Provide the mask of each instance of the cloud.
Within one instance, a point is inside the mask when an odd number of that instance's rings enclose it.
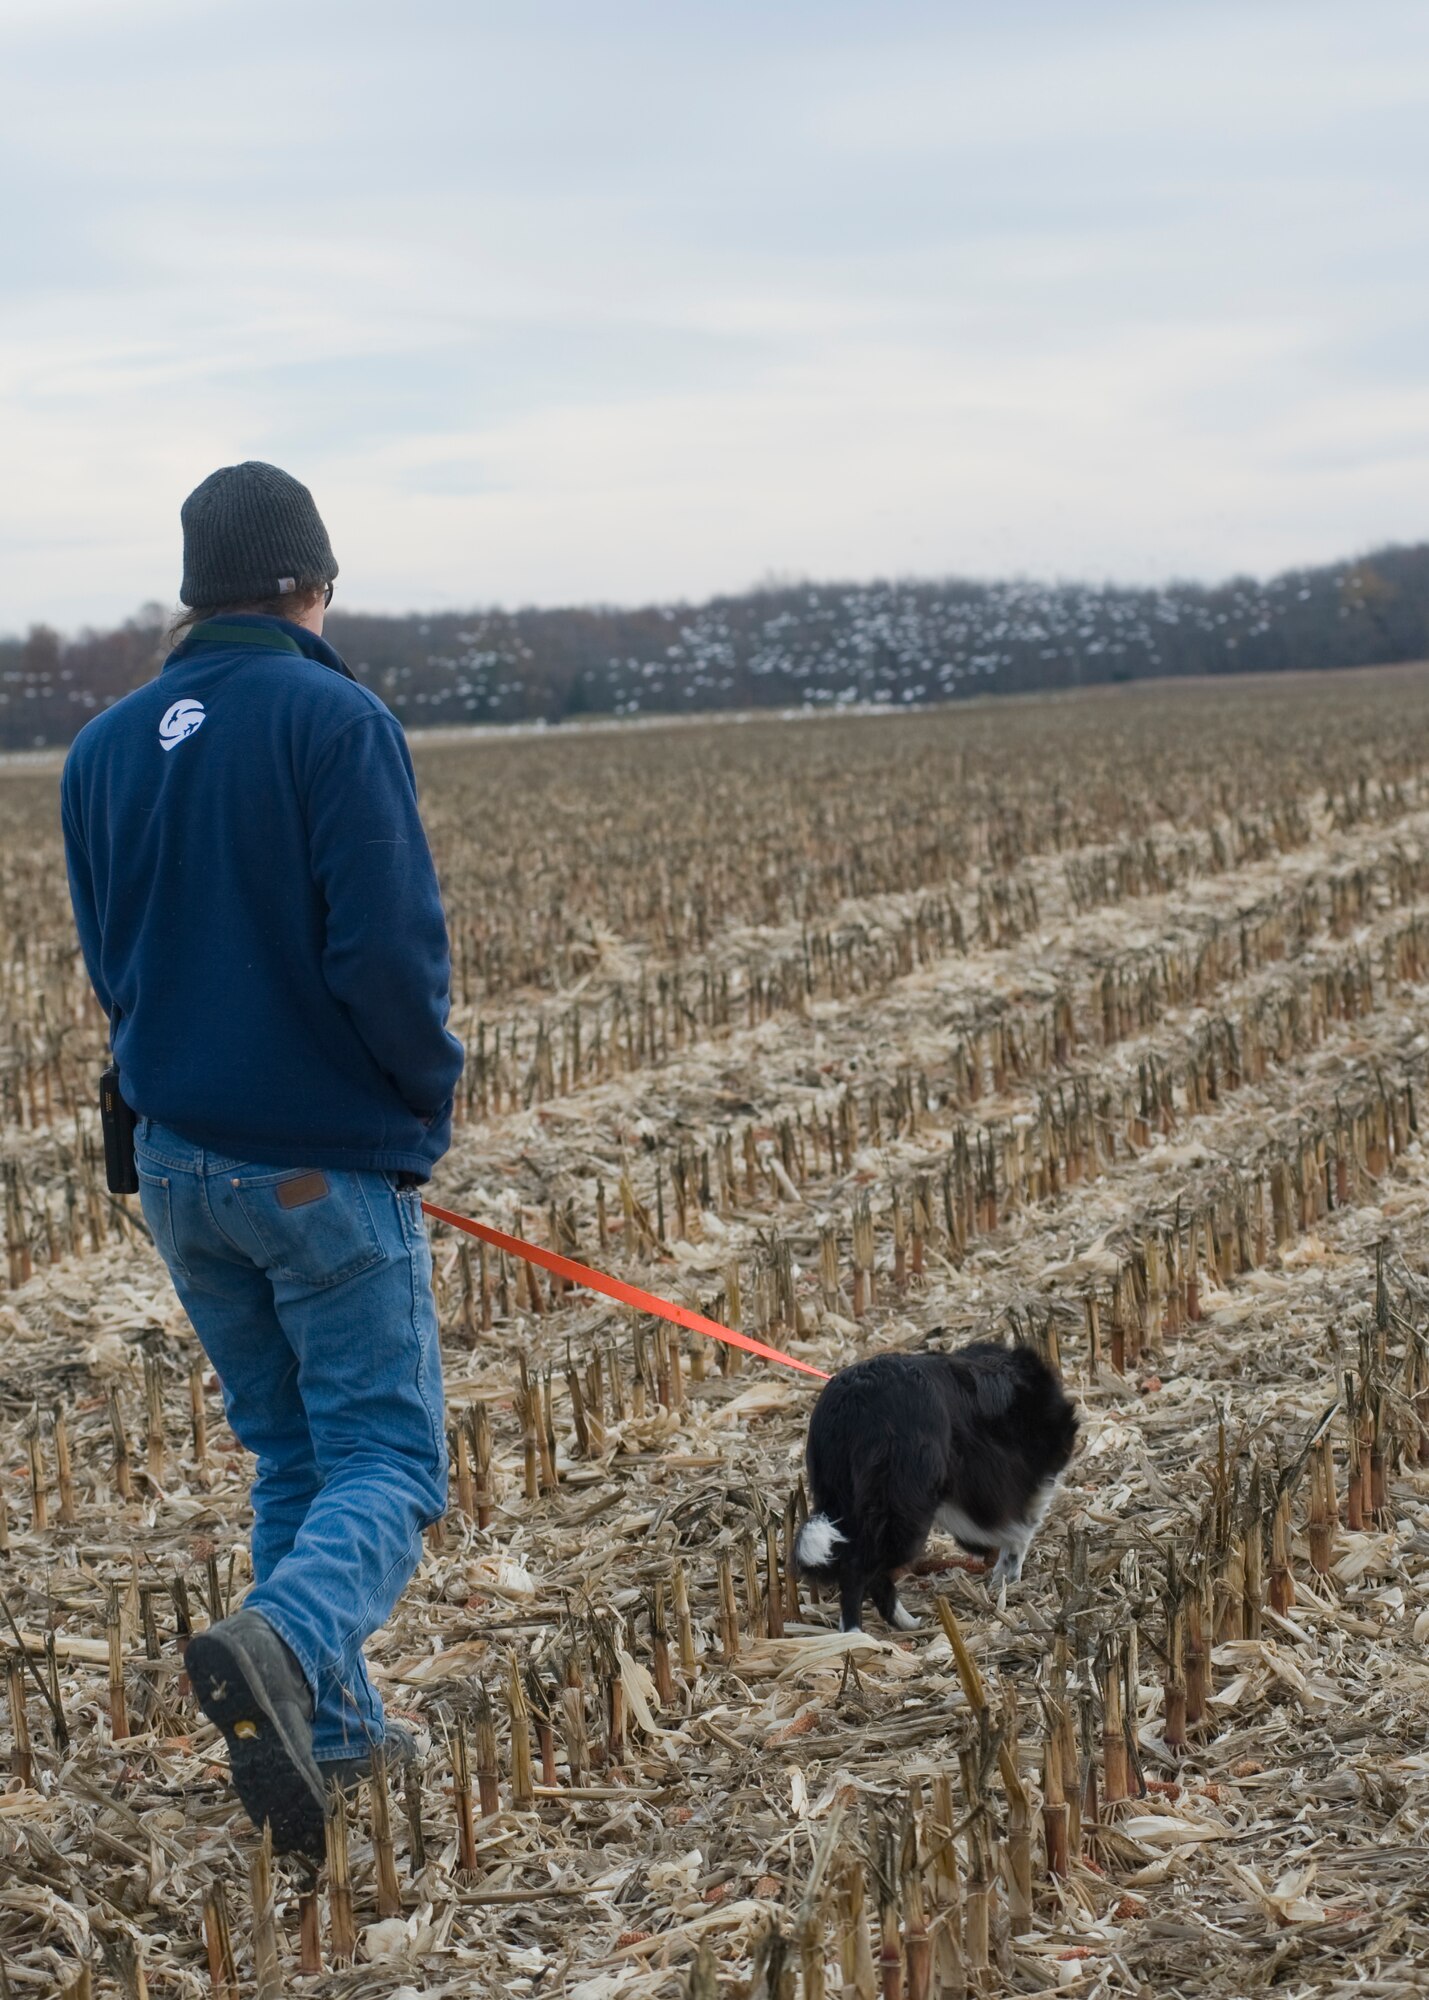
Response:
[[[0,498],[0,626],[107,619],[175,586],[178,501],[215,463],[269,456],[310,482],[331,522],[349,601],[373,607],[706,594],[781,568],[822,576],[965,570],[1145,576],[1266,569],[1424,532],[1429,370],[1425,360],[1429,15],[1389,3],[1367,21],[1334,4],[1019,5],[721,5],[426,4],[399,17],[374,1],[171,5],[24,4],[0,11],[0,171],[14,188],[0,273],[0,409],[9,475]]]

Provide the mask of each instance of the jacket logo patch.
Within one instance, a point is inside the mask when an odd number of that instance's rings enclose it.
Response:
[[[329,1184],[325,1174],[314,1171],[276,1183],[276,1195],[279,1206],[287,1210],[293,1209],[316,1202],[324,1198],[329,1193]]]
[[[159,739],[164,751],[170,751],[195,733],[206,719],[206,711],[200,702],[191,698],[184,698],[170,705],[159,723]]]

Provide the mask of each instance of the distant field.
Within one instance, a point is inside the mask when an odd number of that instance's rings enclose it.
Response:
[[[1000,1610],[950,1543],[904,1589],[923,1629],[846,1644],[784,1569],[813,1385],[569,1293],[435,1232],[454,1448],[453,1510],[374,1656],[390,1706],[423,1733],[423,1780],[382,1819],[366,1795],[345,1830],[352,1894],[309,1885],[280,1869],[271,1930],[253,1914],[253,1842],[179,1676],[179,1635],[246,1587],[246,1468],[133,1204],[105,1195],[90,1104],[103,1038],[69,932],[51,760],[6,762],[0,781],[0,1099],[7,1224],[0,1287],[0,1592],[18,1631],[0,1625],[10,1704],[0,1728],[0,1958],[12,1993],[249,1994],[271,1947],[286,1990],[354,1994],[803,1995],[1409,1993],[1428,1975],[1429,1161],[1421,1139],[1429,1040],[1429,667],[1133,687],[879,717],[688,724],[417,741],[418,776],[454,935],[454,1023],[469,1048],[455,1143],[433,1197],[732,1321],[828,1371],[873,1350],[1016,1335],[1058,1360],[1082,1408],[1085,1441],[1023,1580]],[[934,1600],[945,1598],[982,1676],[988,1713],[970,1710]]]

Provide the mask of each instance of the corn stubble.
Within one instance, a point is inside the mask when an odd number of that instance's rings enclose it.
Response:
[[[0,1961],[11,1991],[281,1993],[306,1976],[495,1993],[517,1980],[603,1995],[951,1996],[1047,1990],[1074,1971],[1091,1991],[1253,1990],[1287,1964],[1317,1993],[1383,1990],[1420,1948],[1398,1919],[1425,1832],[1424,1584],[1429,1557],[1429,1180],[1418,1132],[1429,1058],[1429,677],[1389,672],[1315,682],[1142,690],[929,715],[421,746],[420,778],[454,933],[454,1021],[471,1053],[439,1197],[835,1369],[867,1351],[998,1333],[1033,1342],[1081,1401],[1085,1440],[1021,1583],[993,1605],[973,1563],[939,1541],[903,1590],[923,1629],[839,1640],[834,1605],[792,1573],[809,1384],[553,1283],[529,1265],[434,1232],[453,1473],[449,1516],[372,1658],[389,1707],[417,1730],[422,1758],[333,1798],[324,1868],[307,1875],[237,1815],[182,1670],[186,1639],[244,1594],[247,1471],[137,1213],[105,1192],[91,1099],[103,1036],[71,943],[45,773],[0,772],[0,1115],[4,1115],[0,1615]]]

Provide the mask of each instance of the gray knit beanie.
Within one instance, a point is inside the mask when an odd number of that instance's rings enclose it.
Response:
[[[180,510],[184,537],[184,566],[179,598],[188,607],[263,602],[308,587],[326,585],[339,574],[328,536],[308,488],[282,470],[258,460],[217,469],[190,494]]]

